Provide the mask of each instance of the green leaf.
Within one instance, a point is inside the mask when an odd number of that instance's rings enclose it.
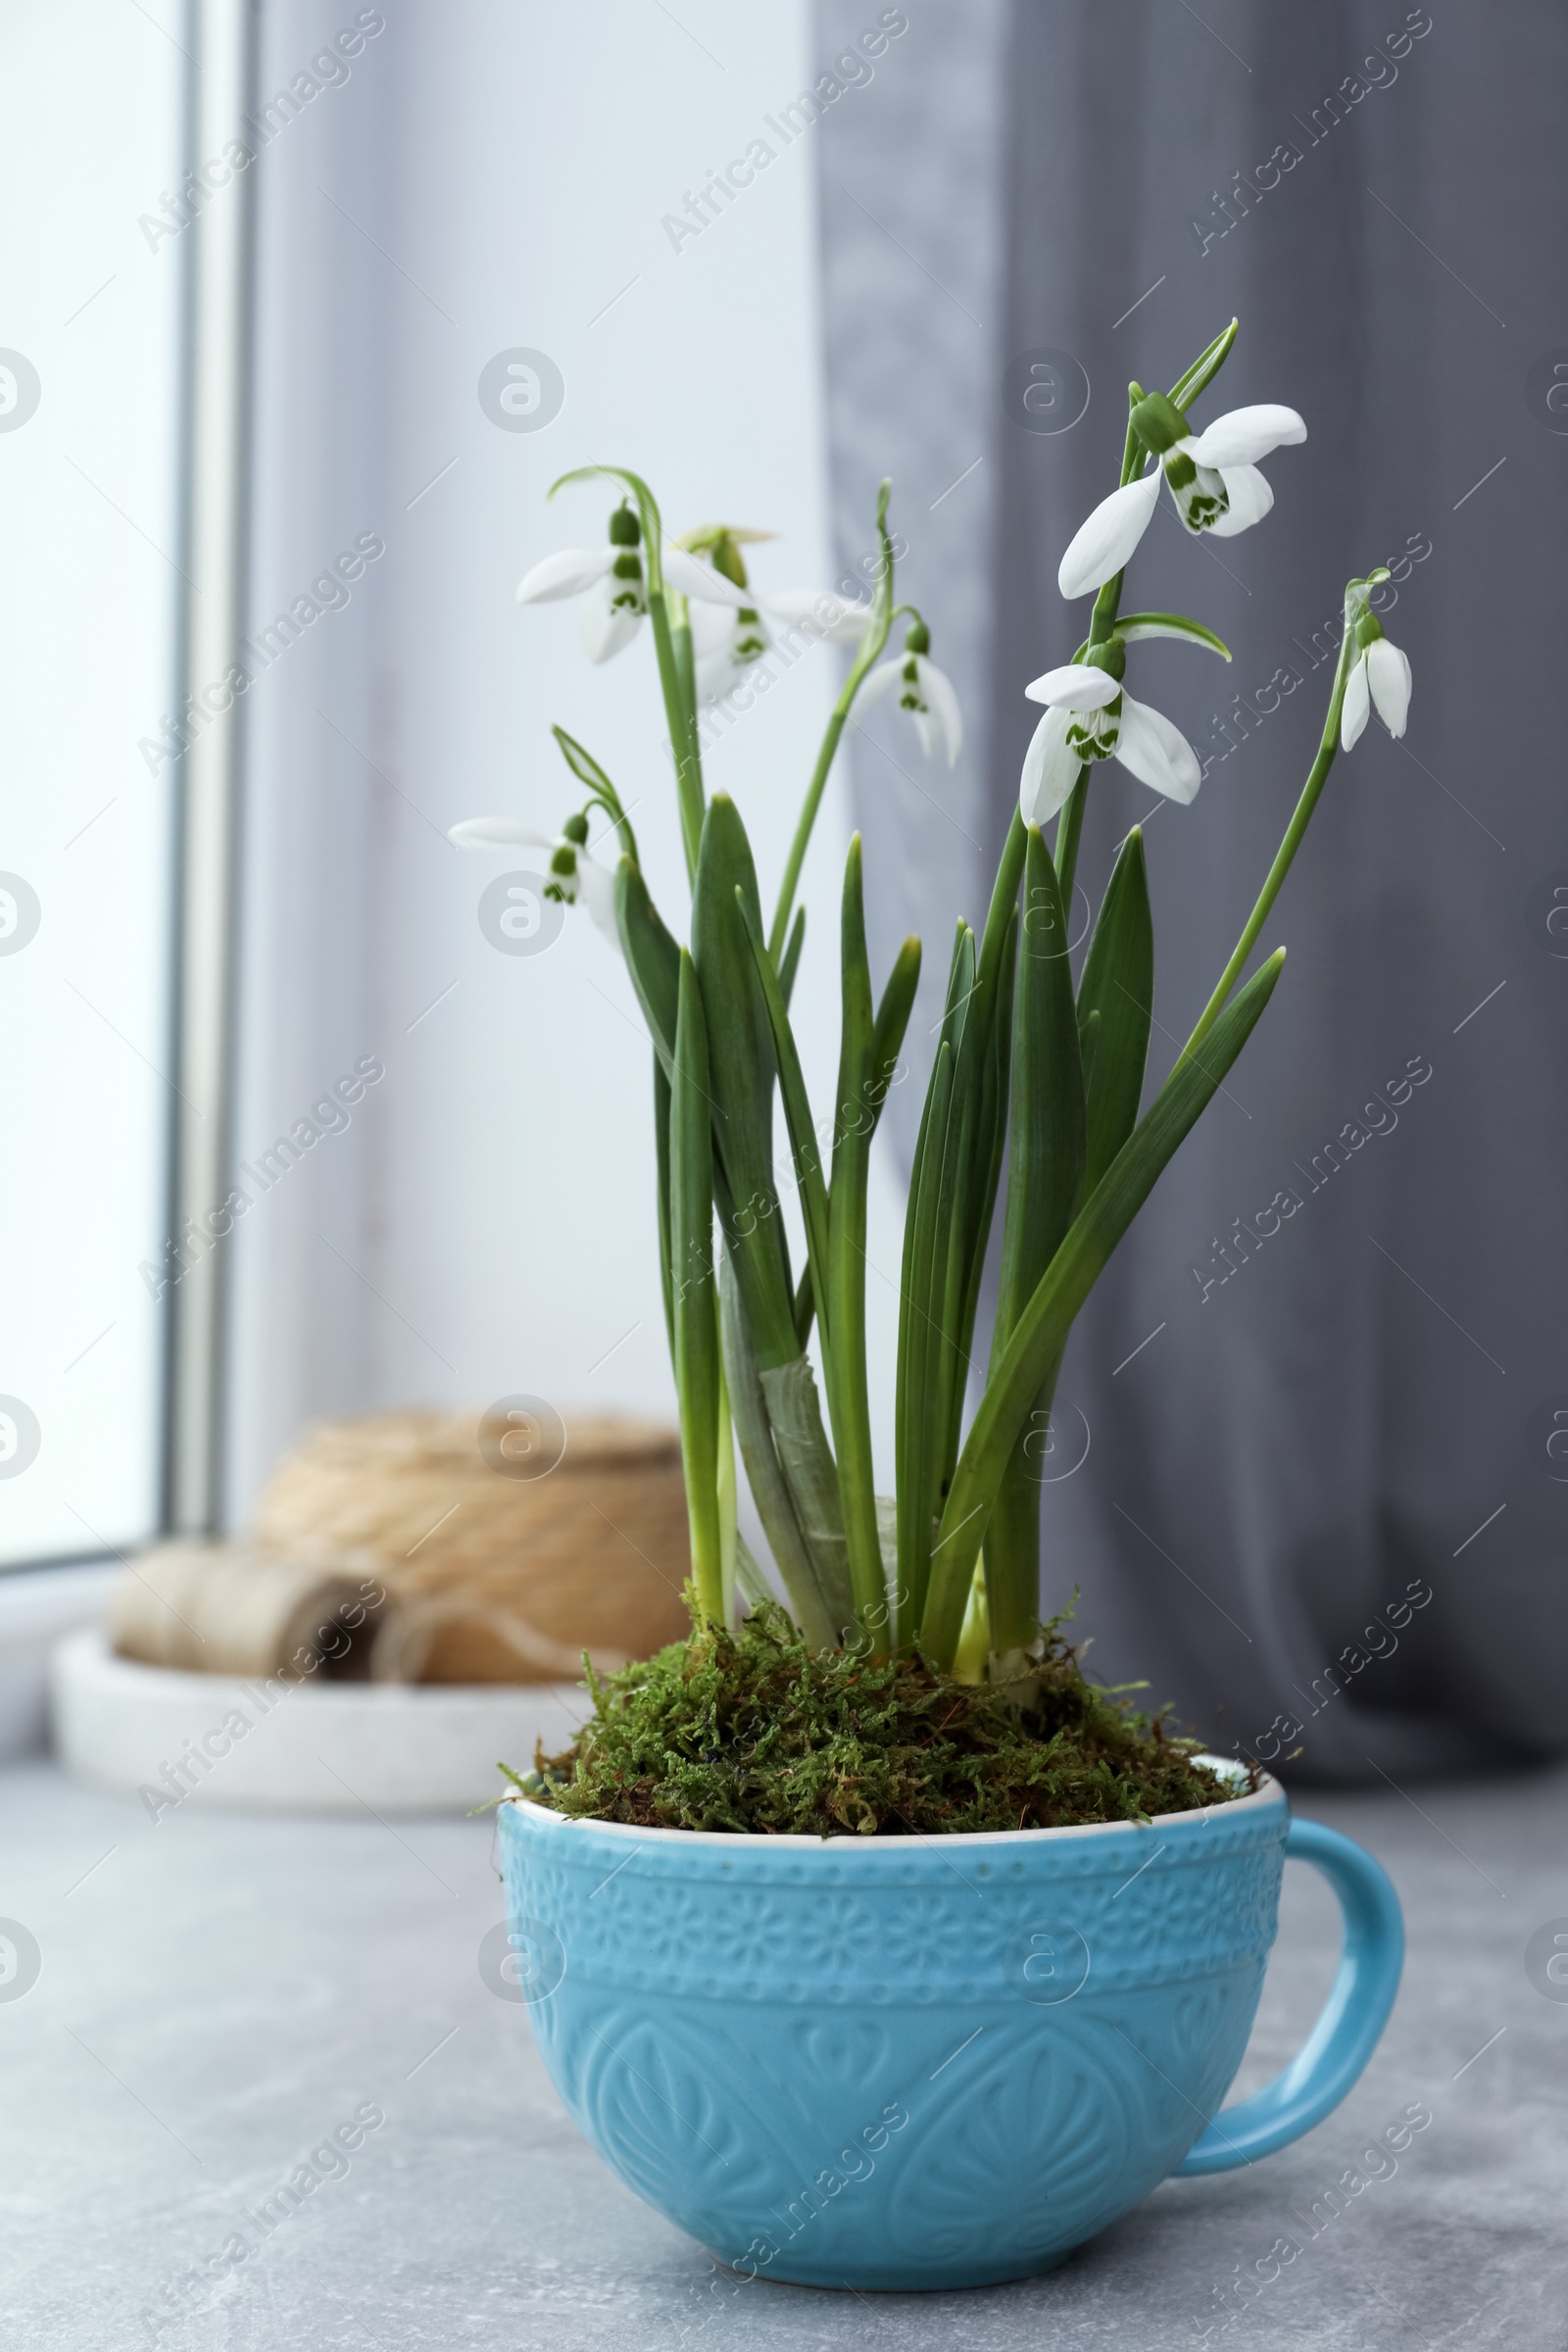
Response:
[[[1015,1325],[1069,1226],[1082,1176],[1085,1142],[1084,1083],[1069,953],[1068,924],[1054,862],[1039,830],[1030,828],[1012,1037],[1008,1186],[991,1365],[1000,1362]],[[1038,1630],[1040,1485],[1027,1423],[1013,1446],[985,1533],[985,1562],[993,1646],[1002,1653],[1029,1648]]]
[[[797,1341],[800,1350],[804,1353],[808,1345],[815,1314],[814,1289],[810,1265],[808,1261],[804,1269],[795,1295],[794,1315]]]
[[[864,927],[860,837],[853,836],[846,863],[841,921],[842,1029],[829,1197],[828,1325],[832,1341],[823,1351],[856,1619],[873,1657],[887,1654],[888,1613],[878,1532],[865,1353],[866,1204],[870,1141],[877,1117],[872,1096],[874,1019]]]
[[[988,1152],[989,1140],[980,1137],[981,1099],[989,1040],[985,1003],[973,931],[958,923],[942,1031],[954,1054],[953,1087],[942,1150],[940,1186],[923,1335],[928,1353],[925,1447],[934,1482],[933,1510],[939,1505],[956,1456],[967,1367],[963,1326],[973,1230],[972,1201],[977,1164]]]
[[[940,1032],[941,1039],[952,1047],[956,1057],[961,1043],[976,991],[976,957],[974,933],[960,918],[956,928],[955,942]]]
[[[807,921],[807,908],[803,906],[797,911],[779,973],[781,994],[787,1009],[791,1001],[803,950]]]
[[[767,1600],[777,1599],[742,1535],[736,1535],[736,1583],[750,1609]]]
[[[742,819],[729,796],[716,794],[705,814],[692,909],[692,954],[703,996],[715,1132],[731,1204],[724,1223],[754,1343],[763,1368],[790,1360],[797,1353],[790,1292],[781,1250],[782,1221],[773,1176],[772,1101],[776,1062],[768,1011],[752,954],[747,917],[760,929],[760,907],[752,855]]]
[[[906,939],[898,953],[876,1011],[871,1056],[871,1082],[874,1109],[878,1119],[898,1062],[918,985],[922,956],[920,940],[912,936]]]
[[[1136,1125],[1147,1057],[1152,996],[1152,936],[1141,828],[1135,826],[1126,837],[1101,910],[1079,987],[1078,1013],[1081,1036],[1092,1014],[1099,1014],[1099,1033],[1087,1085],[1085,1161],[1082,1181],[1084,1198],[1091,1194]]]
[[[780,1463],[787,1479],[797,1520],[811,1558],[815,1578],[824,1597],[835,1642],[855,1622],[855,1603],[848,1566],[846,1535],[837,1471],[823,1426],[811,1364],[804,1354],[793,1362],[762,1372],[760,1377]]]
[[[923,1109],[907,1195],[902,1271],[896,1381],[896,1478],[898,1501],[898,1592],[900,1622],[919,1623],[924,1605],[933,1535],[933,1504],[939,1472],[930,1459],[927,1401],[931,1361],[931,1284],[943,1163],[953,1085],[953,1048],[945,1039],[940,1042]]]
[[[1226,329],[1204,350],[1170,390],[1169,397],[1174,405],[1185,410],[1192,406],[1217,374],[1228,357],[1239,330],[1239,321],[1233,318]]]
[[[918,984],[921,961],[920,940],[910,937],[902,946],[878,1006],[874,1028],[868,1099],[871,1104],[873,1137],[899,1061],[903,1043]],[[814,1315],[814,1295],[809,1264],[804,1270],[795,1300],[795,1326],[798,1345],[803,1351],[808,1344]],[[788,956],[781,979],[781,992],[791,970]],[[804,907],[797,917],[797,931],[805,921]]]
[[[711,1621],[722,1624],[724,1616],[722,1546],[718,1494],[719,1363],[712,1242],[713,1223],[711,1128],[707,1041],[701,994],[689,954],[679,952],[677,1026],[671,1085],[669,1178],[675,1365],[694,1576],[702,1608]]]
[[[1000,1179],[1005,1126],[1009,1061],[1000,1034],[1008,1026],[1016,958],[1017,897],[1026,857],[1026,836],[1020,813],[1012,811],[976,957],[973,998],[966,1011],[966,1037],[972,1025],[975,1059],[963,1159],[955,1207],[955,1254],[950,1271],[958,1288],[953,1363],[966,1372],[970,1359],[981,1282]],[[956,1456],[964,1388],[962,1375],[949,1385],[947,1426],[939,1485],[945,1485]]]
[[[956,1457],[969,1365],[965,1324],[974,1226],[972,1205],[979,1163],[989,1158],[989,1139],[981,1134],[981,1105],[985,1054],[978,1023],[969,1024],[956,1058],[938,1208],[938,1256],[934,1264],[931,1294],[935,1321],[930,1337],[934,1372],[928,1394],[930,1457],[938,1475],[934,1509],[945,1496]]]
[[[1009,912],[992,1014],[990,1043],[987,1049],[971,1179],[976,1188],[969,1206],[968,1282],[960,1349],[965,1365],[972,1359],[972,1342],[982,1277],[1005,1150],[1017,956],[1019,913],[1015,904]],[[951,1472],[951,1458],[944,1471]]]
[[[596,794],[602,794],[614,805],[618,797],[606,772],[586,750],[559,724],[553,724],[551,730],[568,766],[575,775]]]
[[[1186,639],[1215,653],[1229,663],[1233,658],[1221,638],[1188,616],[1172,612],[1147,612],[1118,617],[1115,633],[1129,643],[1163,638]]]
[[[678,1007],[679,948],[656,910],[639,867],[626,856],[617,865],[615,903],[617,930],[631,980],[657,1053],[667,1075],[673,1064]]]
[[[828,1198],[809,1103],[787,1010],[760,922],[741,891],[736,892],[736,901],[745,921],[771,1026],[781,1093],[792,1149],[792,1161],[799,1189],[818,1312],[827,1345],[830,1309],[824,1309],[828,1291]]]
[[[1098,1010],[1091,1010],[1080,1025],[1080,1052],[1086,1102],[1092,1085],[1094,1067],[1097,1056],[1101,1031],[1101,1017]]]
[[[664,1068],[656,1052],[654,1058],[654,1104],[657,1170],[657,1206],[662,1291],[667,1341],[673,1363],[675,1351],[673,1285],[671,1257],[670,1194],[670,1142],[671,1085]]]
[[[1039,829],[1030,827],[1012,1026],[1008,1183],[992,1361],[999,1361],[1017,1320],[1068,1229],[1082,1180],[1086,1146],[1085,1095],[1066,918],[1053,861]]]
[[[800,1524],[789,1482],[779,1459],[773,1431],[731,1263],[726,1255],[720,1270],[720,1328],[735,1432],[752,1494],[798,1627],[813,1651],[835,1644],[839,1630]]]
[[[1044,1380],[1063,1350],[1073,1320],[1161,1173],[1223,1081],[1269,1001],[1284,961],[1283,949],[1270,958],[1220,1015],[1204,1045],[1202,1056],[1178,1067],[1079,1213],[1027,1304],[991,1378],[962,1451],[932,1556],[931,1578],[921,1625],[920,1647],[933,1666],[951,1662],[959,1638],[975,1558],[1010,1453]]]

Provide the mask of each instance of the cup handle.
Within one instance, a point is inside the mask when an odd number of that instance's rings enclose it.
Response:
[[[1341,1963],[1332,1991],[1305,2044],[1288,2067],[1256,2094],[1223,2111],[1205,2127],[1175,2173],[1182,2177],[1225,2172],[1271,2153],[1303,2134],[1339,2105],[1361,2075],[1384,2030],[1399,1984],[1404,1945],[1402,1915],[1392,1882],[1379,1863],[1350,1839],[1320,1824],[1292,1820],[1285,1855],[1311,1863],[1328,1879],[1339,1900],[1345,1925]]]

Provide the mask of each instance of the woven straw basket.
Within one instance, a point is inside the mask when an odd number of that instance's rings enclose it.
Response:
[[[514,1413],[507,1420],[405,1410],[319,1426],[280,1462],[259,1502],[254,1535],[256,1545],[289,1558],[374,1564],[394,1605],[376,1639],[370,1672],[378,1680],[459,1683],[534,1682],[580,1679],[583,1650],[605,1671],[655,1650],[690,1631],[680,1589],[690,1573],[688,1527],[677,1432],[627,1419],[572,1419],[543,1444],[533,1424],[524,1442]]]

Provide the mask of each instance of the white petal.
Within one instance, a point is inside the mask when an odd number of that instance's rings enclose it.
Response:
[[[902,681],[907,656],[902,656],[895,660],[885,662],[870,671],[858,688],[854,707],[854,714],[857,718],[872,704],[879,700]]]
[[[1263,518],[1273,507],[1274,494],[1265,476],[1253,466],[1218,468],[1227,493],[1227,511],[1209,526],[1213,537],[1224,538],[1236,535]]]
[[[733,641],[737,626],[734,609],[700,603],[689,614],[694,654],[700,659],[720,650],[727,650]]]
[[[1358,740],[1366,725],[1370,709],[1370,695],[1365,658],[1357,657],[1348,676],[1342,707],[1341,733],[1341,748],[1348,753]]]
[[[612,871],[598,862],[581,848],[576,852],[577,873],[580,897],[599,930],[618,952],[620,944],[615,917],[615,878]]]
[[[517,820],[501,817],[465,819],[449,829],[448,838],[459,848],[485,850],[521,846],[552,849],[556,846],[554,841]]]
[[[517,603],[556,601],[583,593],[608,573],[620,550],[608,545],[595,550],[566,549],[545,558],[531,567],[515,590]]]
[[[1025,686],[1026,698],[1052,706],[1083,710],[1102,709],[1122,691],[1120,682],[1097,665],[1069,662],[1051,670]]]
[[[1411,673],[1407,657],[1384,637],[1373,641],[1366,651],[1365,669],[1371,700],[1392,736],[1398,738],[1404,734],[1411,690]]]
[[[1156,710],[1125,695],[1114,758],[1150,788],[1181,804],[1189,805],[1198,793],[1201,772],[1196,752],[1172,722]]]
[[[755,602],[754,591],[738,587],[709,564],[684,550],[667,546],[662,555],[663,575],[667,585],[687,597],[735,608],[752,607]]]
[[[870,606],[846,600],[828,590],[784,590],[760,600],[759,608],[774,617],[785,627],[801,626],[806,635],[834,642],[858,644],[871,619]]]
[[[743,661],[737,655],[733,632],[723,643],[696,657],[695,677],[699,701],[707,706],[721,701],[746,675],[760,658],[755,656]]]
[[[955,765],[961,751],[963,734],[961,713],[956,693],[948,676],[925,657],[917,657],[916,664],[919,683],[946,742],[950,767]]]
[[[1076,533],[1063,556],[1058,570],[1058,587],[1063,597],[1072,600],[1097,589],[1126,564],[1142,538],[1157,503],[1161,469],[1157,466],[1146,475],[1117,489],[1099,505]]]
[[[1030,742],[1020,776],[1019,807],[1026,825],[1042,827],[1061,808],[1075,786],[1082,762],[1066,746],[1068,714],[1064,709],[1050,709],[1044,713]]]
[[[616,582],[607,575],[584,602],[579,626],[580,640],[587,658],[594,663],[602,663],[620,652],[635,638],[643,616],[641,610],[612,602],[614,591],[627,583]]]
[[[1295,410],[1278,405],[1260,404],[1230,412],[1213,420],[1200,434],[1188,437],[1176,445],[1199,465],[1223,469],[1232,466],[1250,466],[1278,447],[1303,442],[1307,436],[1304,421]]]

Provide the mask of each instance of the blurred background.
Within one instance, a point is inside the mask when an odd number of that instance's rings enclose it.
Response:
[[[515,582],[544,554],[602,541],[608,499],[553,479],[593,462],[644,470],[675,530],[720,519],[778,532],[753,564],[761,592],[862,580],[878,479],[891,473],[904,569],[966,716],[953,771],[885,709],[840,758],[806,872],[810,926],[798,1003],[818,1087],[831,1083],[836,882],[851,826],[864,830],[875,962],[913,928],[938,965],[955,917],[981,915],[1034,713],[1021,689],[1081,633],[1054,585],[1060,547],[1114,475],[1128,379],[1163,385],[1236,314],[1242,338],[1206,412],[1262,399],[1298,406],[1311,437],[1274,460],[1267,528],[1214,548],[1152,526],[1138,601],[1191,609],[1234,647],[1231,669],[1152,648],[1145,688],[1199,749],[1205,783],[1188,811],[1099,769],[1080,867],[1082,927],[1129,822],[1146,820],[1159,955],[1152,1077],[1163,1076],[1247,911],[1316,745],[1344,579],[1390,563],[1416,699],[1401,745],[1374,726],[1337,772],[1270,928],[1292,956],[1269,1019],[1101,1285],[1067,1358],[1044,1494],[1049,1582],[1108,1681],[1143,1675],[1211,1740],[1339,1779],[1505,1763],[1568,1746],[1562,1219],[1563,774],[1553,688],[1568,444],[1559,113],[1568,26],[1544,7],[1483,20],[1402,7],[1075,4],[508,7],[36,7],[5,10],[4,172],[19,238],[0,333],[6,741],[0,884],[1,1287],[0,1630],[85,1610],[93,1576],[156,1536],[244,1532],[278,1458],[321,1418],[543,1399],[564,1421],[672,1415],[655,1255],[648,1047],[620,960],[579,913],[514,949],[481,903],[516,859],[461,855],[445,836],[460,817],[506,813],[550,833],[577,797],[548,735],[555,719],[591,747],[631,801],[657,896],[681,904],[673,801],[649,644],[590,668],[571,604],[518,611]],[[715,729],[707,763],[776,877],[844,658],[819,646]],[[873,1178],[872,1376],[887,1487],[902,1188],[937,1005],[928,976]],[[1261,1247],[1254,1222],[1283,1193],[1298,1204]]]

